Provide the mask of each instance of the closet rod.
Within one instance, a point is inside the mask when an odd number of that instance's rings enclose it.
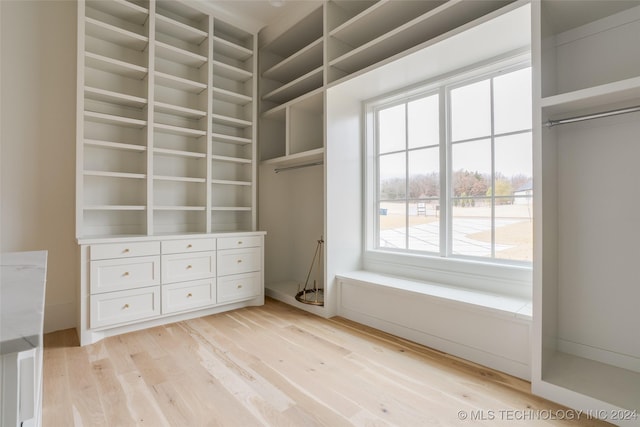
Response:
[[[277,173],[284,171],[296,169],[309,167],[311,166],[322,165],[324,161],[319,161],[315,162],[304,164],[274,169],[274,172]]]
[[[599,113],[573,117],[564,119],[552,120],[548,120],[544,125],[549,128],[558,125],[589,120],[611,116],[630,113],[640,111],[640,105],[631,107],[607,111]]]

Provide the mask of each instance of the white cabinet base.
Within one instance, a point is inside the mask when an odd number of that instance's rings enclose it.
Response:
[[[107,337],[169,323],[218,313],[239,308],[264,304],[263,262],[264,256],[264,232],[202,234],[111,239],[100,239],[80,241],[80,285],[78,331],[81,345],[91,344]],[[140,267],[143,271],[150,262],[154,265],[154,281],[149,281],[148,275],[134,274]],[[104,275],[98,267],[110,269],[115,268],[115,273],[106,276],[116,278],[102,287]],[[131,256],[137,248],[150,249],[153,254],[143,250],[136,253],[146,256]],[[95,261],[97,253],[101,259]],[[222,272],[215,273],[220,266]]]

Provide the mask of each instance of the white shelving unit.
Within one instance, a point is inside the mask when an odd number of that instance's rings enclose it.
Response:
[[[133,2],[126,0],[79,1],[78,75],[77,238],[102,238],[256,230],[256,129],[254,125],[257,109],[254,97],[257,92],[255,35],[220,20],[207,11],[178,1],[164,0]]]
[[[626,178],[640,152],[637,136],[640,132],[640,112],[549,127],[543,125],[546,121],[575,117],[640,105],[640,7],[637,2],[598,2],[591,4],[544,1],[533,3],[534,55],[538,106],[533,120],[541,124],[536,133],[534,157],[536,231],[534,253],[534,352],[532,386],[534,393],[619,425],[638,425],[640,409],[640,342],[637,338],[639,288],[637,284],[636,247],[640,234],[635,216],[640,205],[635,184]]]

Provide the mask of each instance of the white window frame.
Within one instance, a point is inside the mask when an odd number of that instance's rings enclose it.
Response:
[[[446,117],[450,116],[449,93],[455,88],[531,66],[530,55],[524,54],[505,60],[487,61],[462,71],[444,76],[363,102],[365,146],[364,185],[364,234],[363,263],[366,270],[457,286],[513,295],[530,295],[531,285],[532,264],[528,262],[466,256],[451,254],[451,222],[450,207],[452,200],[450,193],[452,152],[450,122]],[[447,203],[440,203],[440,253],[429,253],[407,249],[397,250],[378,248],[379,216],[377,211],[379,191],[376,113],[380,109],[409,102],[413,98],[424,97],[439,93],[440,111],[447,111],[440,115],[440,193]],[[496,138],[492,131],[491,139]]]

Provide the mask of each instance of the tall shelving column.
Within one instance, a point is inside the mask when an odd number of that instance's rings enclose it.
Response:
[[[159,0],[155,4],[155,80],[153,104],[154,111],[153,136],[153,234],[190,233],[207,233],[206,209],[207,205],[207,162],[208,103],[209,37],[209,16],[178,2]]]
[[[114,2],[88,1],[78,3],[79,28],[78,47],[78,114],[82,116],[77,119],[77,236],[90,236],[143,235],[147,233],[146,212],[147,207],[146,192],[147,165],[145,155],[147,148],[146,130],[148,126],[146,110],[148,103],[146,82],[149,72],[147,51],[149,44],[149,10],[137,4],[124,1]]]
[[[640,342],[637,331],[640,320],[637,308],[640,292],[637,282],[637,243],[640,239],[637,216],[640,205],[636,183],[628,180],[628,172],[635,169],[635,161],[640,155],[640,112],[549,127],[542,125],[548,121],[586,115],[640,105],[640,6],[633,2],[579,3],[544,1],[533,2],[533,53],[535,88],[534,177],[536,234],[534,238],[534,333],[532,387],[534,393],[619,425],[638,425],[640,421]]]
[[[212,231],[245,231],[254,230],[256,226],[256,171],[255,167],[256,109],[254,98],[257,91],[255,73],[257,58],[255,54],[255,37],[251,34],[214,18],[212,36],[213,50],[211,80],[211,113],[209,118],[212,128],[210,144],[210,154],[208,159],[210,171],[209,193],[211,202],[209,215]]]

